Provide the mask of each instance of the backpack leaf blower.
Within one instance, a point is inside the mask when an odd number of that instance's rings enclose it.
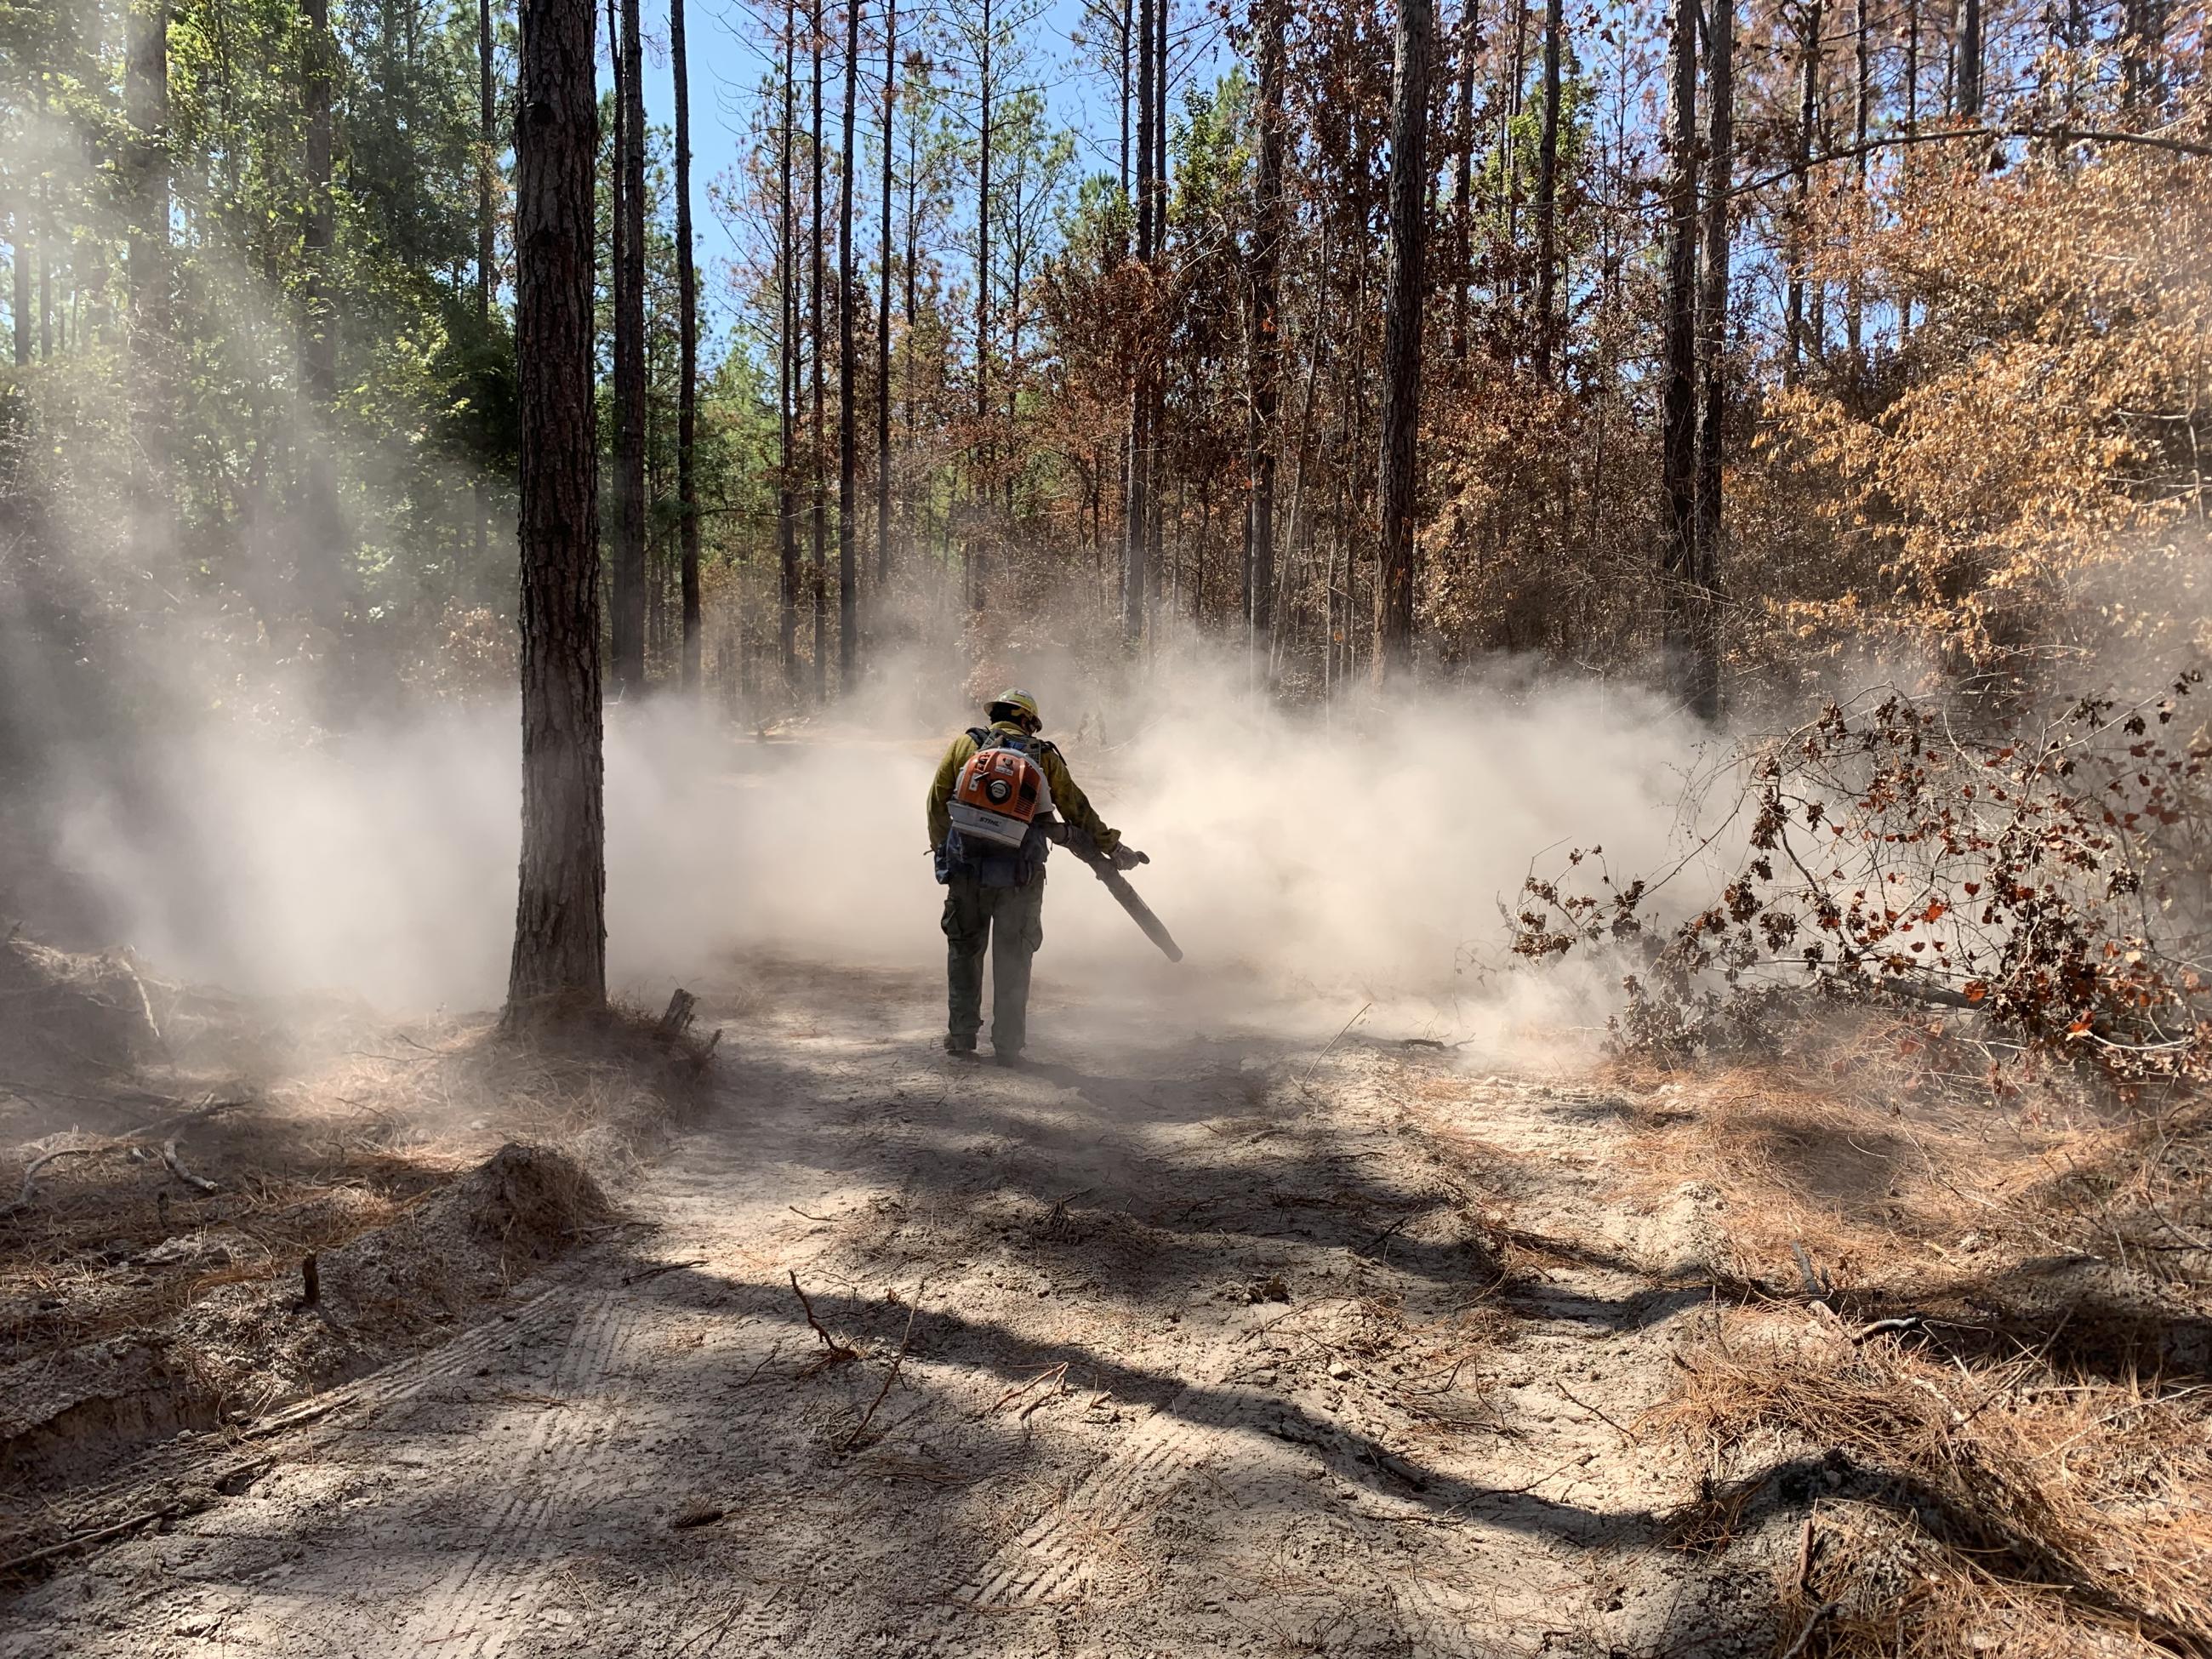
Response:
[[[1046,829],[1046,834],[1088,866],[1154,945],[1173,963],[1182,962],[1184,955],[1166,927],[1085,830],[1054,818]]]

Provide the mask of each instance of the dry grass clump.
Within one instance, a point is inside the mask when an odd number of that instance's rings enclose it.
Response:
[[[1782,1289],[1799,1283],[1793,1246],[1801,1243],[1843,1290],[1909,1297],[1936,1284],[1992,1275],[2005,1261],[2109,1245],[2124,1210],[2136,1218],[2119,1233],[2140,1232],[2182,1199],[2176,1181],[2194,1182],[2193,1214],[2212,1178],[2212,1143],[2202,1096],[2178,1095],[2160,1116],[2143,1097],[2124,1101],[2051,1066],[1968,1069],[1972,1048],[1936,1021],[1871,1015],[1810,1024],[1771,1060],[1668,1072],[1625,1060],[1619,1080],[1645,1095],[1632,1111],[1623,1189],[1632,1201],[1657,1202],[1686,1178],[1712,1183],[1726,1200],[1729,1242],[1739,1279]],[[2211,1235],[2168,1233],[2128,1254],[2174,1267],[2179,1243]]]
[[[2203,1390],[2056,1374],[2033,1355],[1979,1369],[1881,1336],[1860,1342],[1832,1318],[1780,1330],[1768,1314],[1741,1313],[1724,1320],[1713,1341],[1691,1359],[1677,1395],[1647,1417],[1646,1427],[1725,1469],[1750,1469],[1733,1480],[1708,1475],[1700,1495],[1677,1519],[1681,1541],[1711,1547],[1731,1541],[1755,1509],[1810,1502],[1802,1544],[1779,1596],[1784,1632],[1823,1620],[1814,1650],[1836,1656],[2194,1652],[2212,1651],[2212,1418]]]
[[[362,1234],[385,1228],[507,1142],[557,1148],[575,1164],[604,1176],[626,1175],[643,1147],[706,1098],[705,1044],[662,1033],[643,1015],[622,1015],[526,1044],[504,1039],[486,1022],[456,1022],[424,1035],[390,1029],[243,1097],[146,1117],[146,1089],[96,1077],[64,1099],[100,1128],[65,1130],[0,1152],[0,1364],[132,1328],[163,1325],[214,1290],[295,1274],[301,1256],[331,1252]]]

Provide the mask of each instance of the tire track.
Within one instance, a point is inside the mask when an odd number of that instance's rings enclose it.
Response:
[[[1078,1591],[1094,1574],[1099,1558],[1097,1540],[1128,1524],[1186,1476],[1224,1452],[1224,1437],[1252,1423],[1270,1404],[1262,1394],[1200,1382],[1186,1387],[1130,1435],[1121,1449],[1014,1538],[1000,1547],[952,1596],[954,1602],[980,1610],[1005,1611],[1042,1606]],[[1226,1364],[1209,1369],[1225,1373]]]
[[[549,1563],[544,1540],[556,1511],[589,1501],[593,1485],[586,1467],[625,1399],[627,1389],[606,1386],[639,1322],[634,1308],[602,1299],[581,1309],[550,1382],[550,1392],[566,1405],[539,1411],[495,1470],[482,1470],[482,1483],[498,1491],[489,1512],[468,1529],[477,1541],[470,1553],[428,1590],[390,1652],[412,1655],[435,1646],[451,1659],[495,1659],[515,1631],[505,1609],[541,1581]]]

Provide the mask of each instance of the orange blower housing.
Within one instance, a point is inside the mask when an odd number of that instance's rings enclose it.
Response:
[[[1049,788],[1041,768],[1029,757],[1008,747],[980,750],[961,769],[949,807],[952,827],[963,836],[996,847],[1019,848],[1037,817],[1054,810]]]

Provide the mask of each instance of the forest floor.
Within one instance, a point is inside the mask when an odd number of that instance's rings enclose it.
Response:
[[[1810,1389],[1864,1372],[1875,1352],[1782,1275],[1747,1280],[1730,1240],[1778,1224],[1658,1152],[1692,1147],[1708,1101],[1696,1087],[1573,1066],[1537,1073],[1383,1006],[1332,1041],[1334,1021],[1213,990],[1203,1019],[1039,980],[1033,1063],[1016,1070],[941,1054],[936,975],[745,963],[700,988],[702,1024],[726,1028],[706,1101],[642,1161],[606,1172],[611,1218],[393,1363],[271,1412],[163,1438],[96,1473],[46,1449],[45,1538],[118,1529],[19,1571],[0,1625],[0,1654],[585,1656],[1464,1655],[1771,1654],[1836,1609],[1808,1600],[1822,1497],[1854,1498],[1852,1464],[1820,1431],[1767,1435],[1747,1465],[1719,1432],[1680,1432],[1685,1380],[1756,1346],[1748,1332],[1811,1333]],[[1806,1121],[1792,1143],[1813,1174],[1874,1156],[1872,1198],[1896,1197],[1903,1162],[1854,1125]],[[1942,1362],[1915,1386],[1944,1403]]]
[[[1386,1039],[1387,1010],[1340,1042],[1255,1017],[1176,1032],[1146,1009],[1039,992],[1037,1062],[1017,1070],[942,1056],[936,977],[781,966],[702,989],[702,1020],[729,1023],[710,1109],[617,1191],[632,1222],[520,1287],[488,1322],[260,1425],[169,1441],[70,1501],[79,1516],[130,1516],[132,1493],[216,1495],[61,1564],[9,1610],[6,1654],[732,1654],[1631,1653],[1711,1650],[1724,1628],[1766,1629],[1762,1579],[1717,1580],[1656,1547],[1683,1473],[1633,1443],[1634,1420],[1668,1388],[1677,1340],[1706,1315],[1712,1194],[1692,1185],[1654,1209],[1613,1203],[1626,1103],[1573,1076],[1498,1075],[1463,1049]]]

